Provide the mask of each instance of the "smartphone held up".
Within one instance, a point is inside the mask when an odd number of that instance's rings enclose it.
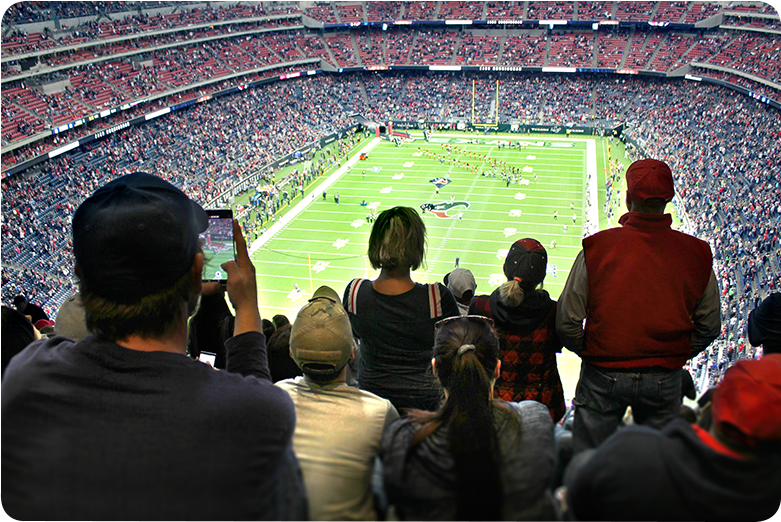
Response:
[[[235,259],[235,241],[233,233],[233,213],[231,209],[205,209],[208,215],[209,223],[207,230],[200,234],[200,240],[204,258],[203,275],[203,281],[226,283],[228,274],[220,267],[223,263]]]

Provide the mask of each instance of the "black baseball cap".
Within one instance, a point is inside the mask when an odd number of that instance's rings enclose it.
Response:
[[[156,176],[141,172],[136,172],[119,178],[97,189],[77,210],[72,221],[74,253],[81,280],[89,291],[108,300],[128,305],[145,296],[157,293],[173,285],[191,266],[194,255],[199,252],[199,233],[205,231],[208,225],[208,217],[203,208],[170,183]]]
[[[504,273],[508,280],[519,278],[523,287],[532,288],[543,282],[546,274],[547,260],[547,252],[541,243],[535,239],[531,238],[525,238],[517,241],[513,244],[505,260],[503,268]]]

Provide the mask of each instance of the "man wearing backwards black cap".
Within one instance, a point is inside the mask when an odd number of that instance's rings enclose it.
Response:
[[[94,334],[77,343],[60,336],[32,344],[11,361],[2,384],[2,502],[7,514],[18,519],[277,519],[289,516],[299,519],[307,513],[280,511],[281,488],[294,491],[296,481],[284,482],[295,474],[291,445],[296,416],[289,396],[271,384],[258,308],[254,273],[238,223],[233,222],[238,258],[222,265],[228,275],[227,291],[236,311],[234,337],[226,341],[227,371],[218,371],[186,356],[187,318],[193,311],[202,288],[202,257],[198,236],[209,222],[203,209],[171,184],[155,176],[137,173],[117,179],[100,188],[77,209],[72,222],[74,251],[87,327]]]
[[[680,371],[685,361],[701,352],[718,336],[720,328],[719,298],[710,249],[706,242],[671,229],[672,217],[664,212],[665,205],[674,197],[672,173],[666,163],[646,158],[633,163],[626,172],[628,213],[619,220],[623,227],[603,231],[583,240],[583,250],[578,254],[558,302],[557,330],[564,345],[581,356],[583,363],[574,401],[576,407],[573,429],[574,452],[597,446],[618,427],[627,407],[631,405],[635,423],[661,428],[676,416],[680,409],[681,387]]]
[[[365,390],[349,386],[345,382],[347,363],[354,355],[354,342],[350,320],[338,294],[326,285],[317,290],[310,301],[299,312],[292,326],[290,337],[290,353],[305,375],[275,383],[288,392],[294,401],[297,414],[297,423],[294,435],[294,448],[301,465],[310,505],[309,520],[377,520],[378,516],[371,487],[375,461],[380,452],[380,445],[385,428],[400,417],[391,402]]]

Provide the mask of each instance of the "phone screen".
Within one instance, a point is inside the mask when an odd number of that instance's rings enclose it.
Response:
[[[227,281],[227,273],[221,268],[222,264],[235,258],[235,244],[233,234],[233,212],[229,209],[207,210],[209,224],[207,230],[200,234],[200,240],[204,258],[203,273],[202,277],[203,281],[214,281],[223,282]]]
[[[210,364],[213,368],[216,360],[216,353],[201,351],[198,358],[199,361]]]

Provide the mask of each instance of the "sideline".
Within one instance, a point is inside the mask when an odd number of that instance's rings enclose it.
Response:
[[[588,209],[588,221],[595,225],[594,233],[599,232],[599,209],[597,177],[598,172],[596,151],[596,140],[589,140],[587,143],[587,178],[588,182],[587,191],[590,196],[591,204]]]
[[[348,168],[354,166],[359,160],[361,154],[371,152],[382,140],[379,138],[374,138],[364,147],[324,181],[311,193],[303,198],[303,199],[280,218],[267,230],[257,239],[251,243],[249,250],[249,255],[254,254],[258,250],[291,221],[296,217],[311,203],[321,196],[323,192],[335,183],[347,172]]]

